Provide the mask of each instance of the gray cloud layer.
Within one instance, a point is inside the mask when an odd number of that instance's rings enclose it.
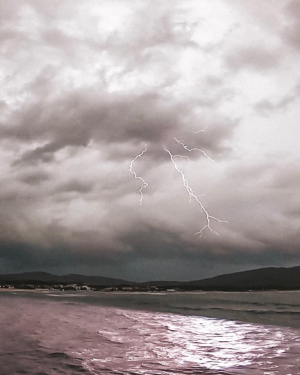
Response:
[[[217,0],[218,6],[205,6],[206,2],[114,1],[43,2],[27,1],[0,1],[0,57],[2,66],[0,112],[1,169],[0,206],[0,273],[40,269],[56,273],[79,272],[141,280],[153,278],[168,279],[200,278],[224,272],[269,265],[293,265],[299,262],[299,153],[293,142],[297,130],[299,86],[298,63],[299,6],[297,0],[271,6],[266,0],[260,5],[246,1]],[[176,159],[195,193],[199,196],[210,214],[229,223],[220,223],[213,219],[211,225],[221,236],[206,231],[200,240],[194,233],[206,225],[205,216],[194,200],[190,203],[180,175],[173,165],[165,147],[175,155],[189,156],[190,162],[183,158]],[[147,145],[147,153],[134,163],[134,170],[150,184],[144,191],[143,205],[139,205],[141,182],[129,172],[130,163]],[[175,136],[191,149],[199,148],[216,161],[211,163],[198,149],[190,153],[175,141]],[[270,130],[274,122],[279,124],[277,134]],[[261,128],[270,136],[267,143]],[[259,146],[264,141],[268,148]]]

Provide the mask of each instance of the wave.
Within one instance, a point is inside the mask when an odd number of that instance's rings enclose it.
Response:
[[[300,315],[300,311],[292,310],[284,310],[278,311],[280,310],[262,309],[241,309],[237,308],[219,307],[213,307],[215,306],[207,307],[201,307],[179,306],[170,306],[173,308],[178,310],[187,311],[209,311],[213,310],[231,312],[237,313],[241,313],[246,312],[246,313],[265,314],[296,314]]]

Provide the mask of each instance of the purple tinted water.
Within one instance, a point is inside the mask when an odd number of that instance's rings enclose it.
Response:
[[[117,295],[107,297],[99,294],[71,295],[27,294],[21,293],[14,295],[4,292],[0,294],[0,375],[27,374],[116,374],[123,375],[202,374],[279,375],[300,375],[300,330],[289,327],[269,326],[250,323],[154,311],[146,311],[101,305],[101,299],[114,298],[119,302],[123,297]],[[186,296],[181,299],[178,295],[177,302],[182,306]],[[150,297],[145,295],[143,300],[148,301]],[[98,299],[98,304],[88,302]],[[128,301],[135,297],[127,295]],[[153,296],[157,299],[166,296]]]

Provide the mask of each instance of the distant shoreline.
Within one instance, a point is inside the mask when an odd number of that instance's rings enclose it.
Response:
[[[100,293],[107,294],[105,293],[122,294],[158,294],[165,293],[169,294],[184,293],[208,293],[212,292],[229,293],[241,293],[272,292],[300,292],[300,289],[267,289],[245,290],[232,290],[234,289],[229,290],[213,289],[208,290],[198,289],[189,289],[187,290],[179,288],[175,290],[161,289],[153,291],[149,290],[125,290],[119,289],[113,290],[99,289],[79,290],[64,290],[41,288],[33,288],[35,289],[27,288],[16,288],[18,287],[2,288],[0,286],[0,291],[5,293],[10,292],[32,292],[36,293],[40,292],[49,293],[58,293],[65,294],[69,292],[82,293],[89,292],[96,293]]]
[[[230,292],[255,291],[263,291],[278,290],[282,291],[293,290],[300,290],[300,266],[286,268],[282,267],[278,268],[272,267],[257,269],[216,276],[211,278],[189,281],[163,281],[159,280],[139,283],[120,279],[97,276],[88,276],[77,274],[71,274],[59,276],[44,272],[30,272],[15,274],[0,275],[0,287],[32,290],[37,289],[71,290],[75,291],[80,290],[95,290],[111,292],[117,291],[132,292],[154,292],[167,291],[171,292],[182,291],[226,291]]]

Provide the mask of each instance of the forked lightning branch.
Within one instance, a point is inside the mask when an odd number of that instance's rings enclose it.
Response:
[[[227,221],[218,219],[217,217],[210,215],[208,211],[190,186],[188,181],[185,176],[183,171],[179,168],[176,162],[176,158],[185,158],[190,161],[188,157],[184,155],[173,155],[170,150],[163,146],[165,152],[169,155],[170,159],[173,164],[176,171],[180,174],[184,188],[185,188],[189,196],[190,202],[193,200],[196,202],[200,209],[203,213],[205,217],[205,223],[203,227],[196,233],[200,238],[206,229],[215,234],[219,235],[211,226],[212,221],[216,221],[220,223],[228,223]],[[135,179],[141,180],[142,185],[138,191],[140,195],[139,205],[142,205],[144,196],[142,191],[148,187],[148,183],[140,176],[133,170],[133,165],[136,160],[143,157],[147,150],[147,145],[145,145],[145,148],[130,162],[129,171],[133,174]],[[214,160],[207,155],[206,152],[198,148],[191,148],[187,147],[184,143],[176,138],[173,139],[178,143],[183,149],[189,152],[197,151],[202,153],[206,158],[213,162]]]

